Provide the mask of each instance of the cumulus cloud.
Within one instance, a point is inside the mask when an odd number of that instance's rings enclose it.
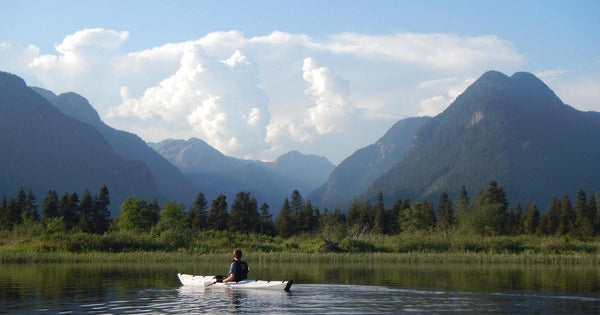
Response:
[[[310,58],[306,58],[303,62],[303,79],[307,82],[306,94],[310,96],[316,104],[308,109],[306,123],[314,127],[318,134],[325,134],[333,132],[340,132],[345,128],[346,124],[353,114],[353,109],[349,97],[348,82],[341,79],[335,75],[326,67],[320,67]]]
[[[426,34],[404,33],[388,35],[341,34],[322,40],[316,40],[306,35],[276,31],[264,36],[246,37],[239,31],[212,32],[194,40],[172,43],[135,51],[123,51],[123,44],[130,37],[127,31],[97,28],[82,30],[66,36],[55,48],[55,53],[41,54],[37,47],[6,43],[0,44],[0,67],[24,77],[28,82],[58,92],[74,91],[87,97],[107,123],[117,128],[134,132],[150,142],[170,138],[200,137],[225,153],[238,156],[271,159],[291,149],[303,149],[306,153],[324,154],[337,162],[361,146],[376,141],[397,119],[418,114],[432,115],[441,111],[464,89],[464,79],[482,74],[492,63],[496,69],[519,66],[523,60],[511,43],[493,35],[469,37],[445,34]],[[446,76],[450,72],[457,77],[444,81],[430,81],[419,86],[419,81]]]
[[[121,89],[122,102],[111,111],[111,116],[126,117],[137,117],[162,126],[164,130],[192,129],[195,134],[226,154],[241,156],[255,154],[266,148],[265,138],[267,125],[270,119],[266,93],[257,86],[256,73],[249,62],[239,62],[247,59],[238,49],[226,60],[236,60],[236,62],[224,62],[216,58],[211,58],[204,55],[201,48],[194,48],[185,52],[181,58],[179,69],[171,76],[165,79],[155,86],[146,89],[142,96],[136,98],[129,95],[126,87]]]

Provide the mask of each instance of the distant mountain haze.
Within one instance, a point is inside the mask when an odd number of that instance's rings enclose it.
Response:
[[[87,99],[75,93],[64,93],[57,96],[51,92],[40,88],[34,87],[32,89],[44,96],[55,106],[62,112],[73,118],[86,123],[98,130],[110,144],[115,152],[123,158],[127,160],[138,160],[143,162],[150,170],[159,193],[165,198],[169,200],[175,200],[190,205],[193,201],[196,194],[197,190],[193,183],[180,172],[177,168],[147,145],[143,140],[136,135],[128,132],[115,129],[105,124],[101,119],[97,112]]]
[[[329,208],[344,207],[367,190],[375,180],[401,161],[409,150],[416,130],[429,120],[429,117],[419,117],[400,120],[389,129],[377,142],[356,151],[337,166],[323,185],[309,194],[308,198],[316,205]]]
[[[22,79],[9,73],[0,72],[0,141],[3,151],[0,155],[0,194],[14,196],[20,187],[31,188],[41,204],[49,189],[55,189],[59,194],[76,192],[79,196],[86,188],[95,195],[104,183],[109,187],[111,202],[110,208],[113,214],[117,213],[118,206],[127,197],[133,195],[148,199],[160,196],[150,171],[143,162],[125,160],[115,152],[106,139],[92,126],[70,117],[60,111],[41,95],[28,87]]]
[[[194,137],[188,140],[176,140],[170,139],[149,145],[172,163],[178,167],[195,183],[199,190],[204,192],[210,199],[223,192],[226,196],[233,196],[240,191],[252,192],[259,202],[266,202],[271,208],[271,213],[277,213],[284,199],[289,196],[295,188],[305,195],[322,184],[327,178],[335,166],[324,157],[313,155],[306,155],[296,151],[289,152],[270,162],[266,162],[254,160],[245,160],[226,156],[203,141]]]
[[[504,187],[510,202],[536,202],[544,210],[552,195],[561,196],[565,193],[572,194],[580,188],[592,192],[600,190],[600,115],[595,112],[581,112],[565,104],[541,80],[529,73],[519,72],[509,77],[499,72],[488,71],[469,87],[442,113],[428,121],[418,129],[406,158],[375,181],[362,198],[373,199],[380,190],[389,202],[400,196],[409,196],[415,199],[428,199],[435,202],[443,191],[455,196],[463,184],[473,196],[473,191],[486,188],[493,178]]]

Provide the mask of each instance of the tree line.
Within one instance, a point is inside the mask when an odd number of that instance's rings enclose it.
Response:
[[[589,196],[581,189],[577,192],[574,206],[566,193],[560,200],[554,195],[547,210],[542,216],[536,204],[525,204],[524,211],[519,203],[510,209],[505,191],[496,181],[491,181],[487,190],[479,190],[471,199],[463,185],[454,203],[446,193],[442,193],[435,207],[430,201],[411,202],[410,198],[398,198],[391,207],[385,206],[381,192],[374,203],[354,200],[345,212],[338,208],[333,211],[319,209],[313,206],[310,200],[305,200],[296,189],[284,200],[278,217],[274,221],[268,205],[264,203],[259,207],[256,199],[250,192],[238,192],[229,208],[226,196],[221,194],[209,203],[201,191],[187,210],[183,204],[172,201],[159,205],[156,199],[150,202],[134,197],[127,198],[120,206],[120,215],[111,220],[107,208],[110,203],[108,189],[104,185],[94,197],[87,189],[80,197],[75,193],[66,193],[59,199],[55,190],[50,190],[42,205],[41,218],[38,213],[36,198],[30,189],[26,194],[22,187],[15,197],[8,200],[4,197],[0,206],[0,229],[9,230],[14,226],[29,221],[39,221],[46,225],[58,222],[68,230],[102,234],[111,229],[126,231],[181,235],[207,230],[230,231],[288,237],[304,233],[323,233],[340,232],[392,234],[422,230],[453,231],[468,234],[491,235],[518,235],[522,234],[563,235],[585,238],[600,234],[600,212],[594,193]]]
[[[110,213],[108,209],[110,202],[108,189],[104,184],[101,188],[98,194],[93,196],[88,190],[83,191],[80,199],[77,193],[64,193],[60,198],[55,190],[50,190],[42,203],[41,219],[38,210],[37,199],[30,188],[26,194],[23,188],[20,188],[15,198],[8,199],[4,195],[0,207],[0,230],[9,230],[19,224],[29,222],[41,222],[45,225],[59,222],[64,225],[67,230],[77,230],[91,233],[102,234],[109,229],[110,221]]]

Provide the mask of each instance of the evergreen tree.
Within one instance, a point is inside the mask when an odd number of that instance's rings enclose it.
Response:
[[[523,222],[524,228],[524,230],[526,234],[534,234],[538,231],[538,227],[540,220],[540,214],[535,203],[526,206],[525,214],[525,218]]]
[[[197,195],[195,200],[188,212],[188,217],[189,225],[193,232],[197,232],[206,228],[206,223],[208,214],[207,213],[207,201],[203,193],[199,192]]]
[[[422,206],[424,217],[425,217],[425,221],[427,225],[427,228],[431,228],[435,227],[437,222],[433,205],[430,201],[426,200],[423,203],[423,208]]]
[[[23,212],[26,211],[27,202],[27,198],[23,187],[20,187],[20,188],[15,199],[18,213],[19,213],[19,216],[22,216]]]
[[[304,202],[302,197],[298,190],[294,190],[291,195],[289,201],[291,211],[296,218],[301,211],[304,206]]]
[[[307,200],[304,204],[303,208],[298,214],[297,218],[297,222],[298,232],[308,232],[312,231],[315,227],[315,218],[314,209],[310,200]]]
[[[92,232],[93,228],[93,218],[95,202],[92,197],[89,191],[85,190],[81,198],[79,209],[80,209],[79,214],[79,218],[76,227],[80,230],[84,232]]]
[[[594,223],[595,235],[599,235],[600,233],[600,209],[598,206],[597,200],[595,194],[591,194],[591,195],[588,201],[588,207],[593,215],[594,219]]]
[[[60,199],[58,207],[60,216],[62,216],[66,229],[69,230],[73,228],[77,224],[79,217],[79,202],[78,195],[75,193],[69,194],[65,193]]]
[[[145,203],[141,210],[142,224],[143,228],[147,231],[151,231],[153,227],[157,225],[160,219],[160,215],[161,209],[156,198],[150,203]]]
[[[7,202],[6,195],[3,195],[2,201],[0,204],[0,230],[1,230],[5,229],[5,225],[7,225],[7,223],[8,217],[6,207],[7,209]]]
[[[392,209],[393,221],[390,228],[391,232],[396,234],[401,232],[402,231],[400,222],[402,221],[402,212],[410,207],[410,201],[408,197],[403,200],[400,196],[395,202],[393,207]]]
[[[27,220],[39,221],[38,206],[36,202],[36,198],[31,189],[28,189],[28,191],[25,200],[25,208],[23,212],[23,217],[29,219]]]
[[[470,210],[470,203],[469,199],[468,194],[464,185],[463,184],[459,193],[456,204],[456,220],[459,225],[461,225],[466,224]]]
[[[331,216],[333,224],[334,223],[345,225],[347,220],[346,221],[346,217],[342,211],[338,208],[336,208],[332,214]]]
[[[377,202],[373,208],[373,232],[382,234],[388,232],[385,215],[385,211],[383,199],[383,195],[380,190],[377,195]]]
[[[207,226],[212,229],[220,231],[226,230],[228,225],[229,219],[229,215],[227,211],[227,207],[226,196],[221,193],[217,198],[212,201],[207,219]]]
[[[238,192],[231,208],[229,222],[229,230],[246,233],[257,232],[258,230],[260,220],[258,212],[256,199],[249,193],[243,192]]]
[[[547,210],[541,218],[539,226],[539,232],[546,235],[553,235],[557,233],[558,228],[560,221],[561,204],[556,196],[552,196],[550,204]]]
[[[438,203],[438,207],[437,211],[438,217],[438,223],[437,225],[439,229],[446,231],[450,229],[455,223],[454,212],[452,203],[447,194],[447,193],[443,192],[440,196]]]
[[[48,220],[52,218],[58,217],[60,213],[59,212],[58,205],[59,201],[58,200],[58,196],[55,190],[50,190],[47,196],[44,200],[42,206],[42,221],[46,224]]]
[[[557,230],[557,235],[565,235],[574,232],[576,216],[574,210],[567,194],[565,193],[562,200],[561,204],[560,213],[560,219],[559,224]]]
[[[91,223],[91,229],[93,233],[102,234],[108,231],[110,219],[110,212],[108,206],[110,203],[109,191],[106,185],[103,185],[100,190],[98,194],[94,199],[94,203],[92,208]]]
[[[15,199],[11,198],[3,208],[4,208],[3,212],[0,215],[0,229],[5,230],[10,230],[16,225],[20,224],[22,219],[21,214],[19,210],[18,204]]]
[[[279,235],[285,238],[292,236],[295,232],[295,225],[292,219],[293,215],[290,204],[287,198],[286,198],[283,203],[281,210],[276,220],[275,224],[277,231]]]
[[[518,201],[513,209],[507,212],[506,233],[510,235],[515,235],[522,234],[524,229],[523,220],[524,220],[522,211],[521,206]]]
[[[272,236],[275,234],[275,226],[270,213],[268,204],[264,203],[263,203],[260,208],[261,212],[260,213],[261,220],[260,229],[259,233],[267,235]]]
[[[575,209],[576,219],[575,223],[576,229],[578,236],[586,238],[594,236],[594,215],[594,211],[589,208],[587,202],[587,198],[585,192],[580,188],[577,193]]]

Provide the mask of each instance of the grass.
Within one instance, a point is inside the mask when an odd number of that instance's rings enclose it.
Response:
[[[537,264],[560,265],[600,265],[600,255],[582,254],[510,254],[488,253],[327,253],[323,254],[311,253],[271,252],[249,252],[244,255],[250,263],[284,263],[288,262],[325,263],[384,263],[417,264],[453,263],[468,264]],[[0,256],[0,263],[74,263],[107,262],[134,263],[166,263],[181,262],[196,263],[220,261],[229,259],[231,254],[196,254],[180,252],[166,252],[162,251],[148,252],[124,252],[120,253],[98,252],[73,253],[69,252],[11,252],[1,251]]]
[[[247,234],[223,231],[205,231],[194,234],[174,234],[167,238],[146,233],[111,231],[102,235],[79,232],[52,232],[35,225],[30,227],[15,228],[11,231],[0,231],[0,263],[49,262],[159,262],[202,262],[229,259],[233,248],[243,248],[249,262],[307,262],[330,263],[348,262],[429,263],[468,263],[477,264],[500,263],[563,264],[589,264],[600,265],[600,238],[583,240],[566,237],[527,235],[511,236],[490,236],[466,235],[455,232],[431,232],[421,231],[391,235],[364,233],[342,237],[334,240],[340,253],[323,252],[324,238],[319,234],[308,234],[296,236],[287,239],[256,234]]]

